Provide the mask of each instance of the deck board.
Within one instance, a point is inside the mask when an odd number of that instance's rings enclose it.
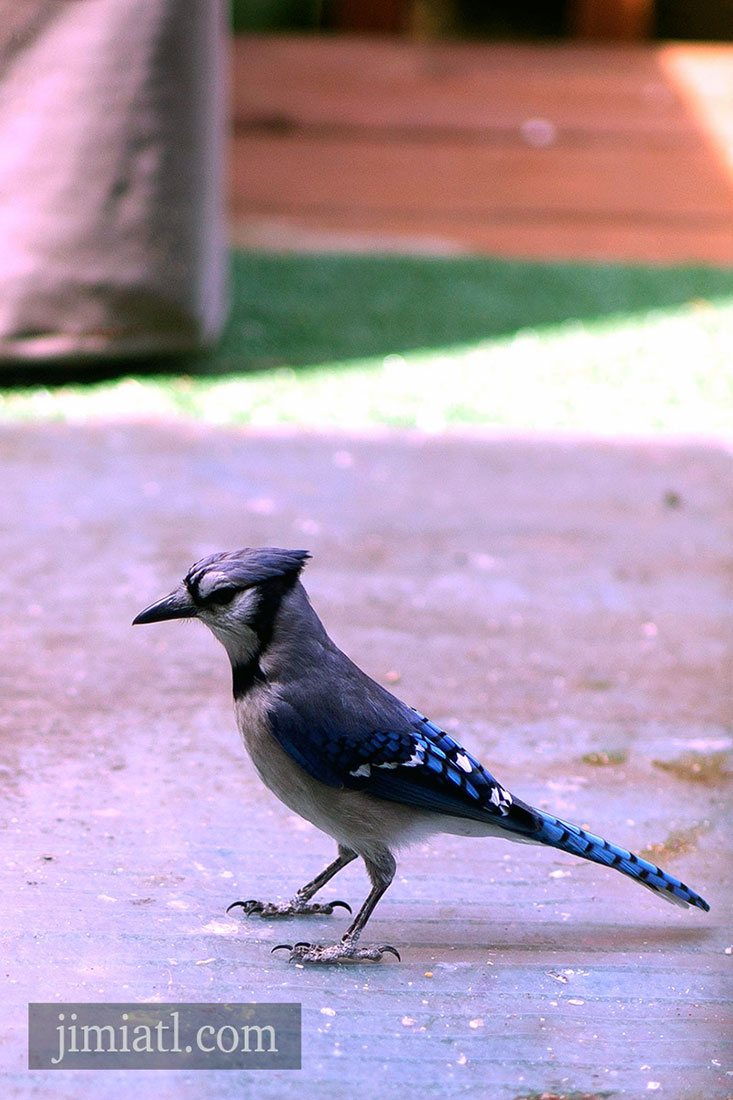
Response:
[[[733,258],[733,182],[725,154],[728,129],[733,130],[733,48],[717,46],[614,47],[413,44],[378,40],[265,38],[237,38],[234,53],[234,122],[231,152],[231,201],[236,239],[244,243],[335,244],[352,236],[406,246],[429,239],[446,248],[508,255],[631,260],[732,262]]]

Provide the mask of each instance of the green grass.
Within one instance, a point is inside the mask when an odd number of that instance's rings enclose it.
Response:
[[[445,259],[387,256],[239,255],[234,260],[232,318],[215,353],[186,365],[186,375],[145,375],[95,383],[0,390],[1,419],[107,419],[157,417],[265,427],[287,425],[334,429],[366,429],[381,426],[439,431],[452,428],[638,433],[653,431],[721,435],[733,425],[733,272],[714,268],[647,268],[635,266],[520,263],[474,258]]]

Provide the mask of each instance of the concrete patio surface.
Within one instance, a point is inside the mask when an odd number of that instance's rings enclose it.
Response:
[[[519,438],[294,436],[152,424],[16,426],[2,430],[2,676],[3,904],[2,1094],[6,1097],[308,1098],[397,1097],[648,1097],[717,1100],[733,1094],[731,995],[731,856],[727,751],[731,745],[729,549],[732,489],[730,453],[716,443]],[[133,614],[172,587],[196,557],[248,543],[310,548],[304,583],[333,637],[367,671],[461,738],[510,790],[654,859],[708,898],[710,914],[669,907],[622,876],[549,850],[446,836],[402,854],[396,879],[364,936],[398,946],[403,962],[300,969],[269,953],[275,942],[340,936],[345,914],[278,924],[224,912],[239,897],[286,898],[332,858],[333,843],[284,809],[261,787],[238,743],[225,653],[198,623],[130,629]],[[297,1001],[303,1004],[303,1069],[277,1072],[39,1073],[26,1070],[26,1002],[53,1001]],[[332,894],[358,905],[367,891],[362,869],[344,870]]]

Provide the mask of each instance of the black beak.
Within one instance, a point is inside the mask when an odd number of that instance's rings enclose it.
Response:
[[[132,625],[152,623],[175,619],[195,617],[197,613],[197,609],[186,589],[181,587],[162,599],[151,605],[139,613],[134,619]]]

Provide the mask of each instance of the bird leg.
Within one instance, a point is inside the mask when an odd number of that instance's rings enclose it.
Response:
[[[273,918],[306,915],[330,915],[335,907],[343,907],[351,914],[351,907],[344,901],[336,900],[326,903],[309,903],[311,897],[342,869],[356,858],[356,853],[344,846],[339,845],[337,858],[331,863],[311,881],[300,889],[289,902],[282,903],[262,902],[254,899],[236,901],[227,907],[227,914],[231,909],[240,906],[246,916],[255,914],[265,918]]]
[[[362,931],[378,902],[392,881],[396,870],[395,861],[388,849],[380,848],[376,857],[369,858],[363,857],[372,884],[372,888],[356,917],[339,942],[328,945],[303,942],[277,945],[273,950],[285,949],[289,951],[289,961],[323,963],[346,961],[380,960],[385,953],[391,953],[400,961],[400,956],[395,948],[387,944],[359,947],[357,943]]]

